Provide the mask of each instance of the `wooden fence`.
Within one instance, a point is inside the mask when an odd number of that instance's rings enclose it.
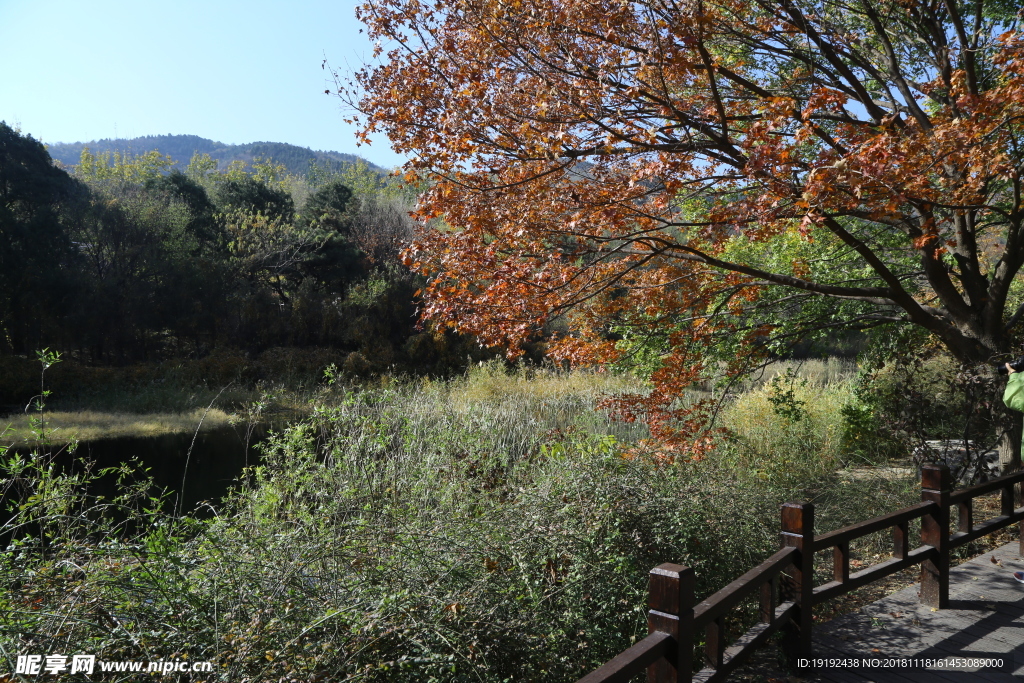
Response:
[[[649,573],[649,635],[577,683],[623,683],[646,670],[648,683],[712,682],[724,680],[743,658],[775,632],[782,630],[782,648],[791,663],[811,655],[812,607],[916,564],[921,564],[921,602],[936,608],[948,608],[950,550],[1017,522],[1024,532],[1024,507],[1014,509],[1024,470],[972,487],[952,492],[948,466],[935,463],[922,468],[922,503],[819,536],[814,536],[814,507],[812,503],[785,503],[781,510],[781,551],[695,606],[693,570],[677,564],[661,564]],[[890,559],[851,574],[849,544],[860,537],[891,528],[894,548]],[[728,644],[723,621],[730,609],[755,596],[759,601],[760,623]],[[1001,491],[1001,515],[977,524],[973,523],[973,499],[995,491]],[[813,553],[829,549],[833,549],[833,580],[819,586],[813,586]],[[699,631],[704,630],[704,667],[693,675],[695,640]],[[909,521],[921,518],[920,546],[910,550]],[[950,533],[950,509],[955,505],[959,513],[958,531]],[[1024,536],[1021,532],[1021,551],[1024,555]]]

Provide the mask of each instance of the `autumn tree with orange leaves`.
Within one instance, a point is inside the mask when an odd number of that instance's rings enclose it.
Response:
[[[1024,261],[1022,162],[1024,158],[1024,36],[1013,0],[637,0],[368,0],[358,13],[383,49],[341,94],[354,102],[368,133],[386,132],[398,152],[411,157],[407,170],[434,183],[420,205],[419,218],[444,226],[425,229],[407,255],[409,265],[432,276],[424,300],[427,317],[477,335],[482,343],[517,349],[556,315],[568,320],[572,332],[552,341],[550,355],[580,364],[622,362],[632,354],[649,355],[653,391],[615,406],[626,418],[647,419],[656,438],[697,455],[707,444],[701,410],[672,404],[683,387],[699,380],[727,347],[731,373],[789,339],[891,325],[923,328],[962,362],[984,363],[1015,352],[1024,305],[1013,283]]]

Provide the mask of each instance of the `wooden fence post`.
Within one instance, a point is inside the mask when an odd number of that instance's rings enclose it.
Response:
[[[676,644],[666,656],[648,667],[647,676],[648,683],[682,683],[691,681],[694,636],[693,617],[694,595],[694,573],[692,569],[681,565],[666,563],[653,568],[649,575],[648,621],[650,634],[656,631],[672,634]]]
[[[800,552],[796,562],[786,572],[787,578],[784,597],[779,600],[793,600],[798,605],[793,617],[783,630],[783,649],[792,667],[798,668],[798,659],[810,658],[812,650],[811,638],[812,618],[813,582],[814,503],[786,503],[781,506],[782,529],[781,537],[782,547],[797,547]]]
[[[937,554],[934,559],[925,560],[922,564],[921,579],[921,603],[941,609],[949,608],[949,501],[951,485],[950,471],[947,465],[933,463],[922,466],[922,500],[936,503],[938,507],[936,511],[922,517],[921,538],[922,543],[936,548]]]

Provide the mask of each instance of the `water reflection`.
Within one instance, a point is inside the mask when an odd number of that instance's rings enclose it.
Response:
[[[157,488],[169,492],[167,511],[196,512],[201,516],[209,516],[211,510],[202,503],[218,503],[235,483],[244,468],[259,464],[260,456],[258,445],[265,441],[270,430],[269,425],[223,427],[192,433],[171,434],[149,437],[120,437],[82,442],[73,454],[60,452],[54,462],[60,467],[79,472],[83,462],[92,461],[95,465],[93,471],[118,467],[123,463],[137,461],[148,473]],[[90,493],[109,498],[118,495],[117,477],[107,475],[90,486]],[[30,449],[16,449],[28,453]]]

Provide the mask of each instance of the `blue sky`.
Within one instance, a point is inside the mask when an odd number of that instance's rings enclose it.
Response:
[[[324,58],[341,74],[357,68],[372,57],[372,48],[354,17],[356,0],[267,2],[227,0],[176,0],[172,2],[148,0],[0,0],[0,119],[47,143],[167,134],[193,134],[231,144],[259,141],[286,142],[311,148],[355,153],[388,168],[404,161],[390,149],[385,138],[376,138],[371,146],[356,147],[355,128],[344,123],[343,102],[323,92],[334,84],[321,65]]]

